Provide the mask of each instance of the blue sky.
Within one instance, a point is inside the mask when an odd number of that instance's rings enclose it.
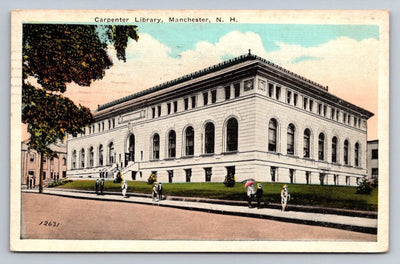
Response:
[[[268,52],[274,51],[280,49],[276,42],[281,42],[286,44],[299,45],[303,47],[315,47],[332,40],[342,37],[348,37],[358,41],[371,38],[379,40],[379,27],[374,25],[315,25],[293,24],[225,24],[205,23],[201,24],[183,23],[164,23],[160,24],[148,23],[136,23],[139,29],[139,33],[147,33],[162,43],[171,48],[170,57],[178,57],[182,51],[193,49],[196,44],[201,41],[206,41],[214,44],[217,43],[220,37],[232,31],[238,31],[244,33],[249,32],[253,32],[259,35],[262,39],[264,49]]]

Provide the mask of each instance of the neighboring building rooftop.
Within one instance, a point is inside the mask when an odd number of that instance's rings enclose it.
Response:
[[[66,153],[66,144],[61,142],[62,143],[52,144],[50,145],[50,149],[55,152],[60,153]],[[25,140],[21,142],[21,150],[23,150],[27,151],[29,147],[28,144],[29,140]]]

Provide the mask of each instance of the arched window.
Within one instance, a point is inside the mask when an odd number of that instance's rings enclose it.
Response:
[[[287,129],[287,154],[290,155],[294,155],[294,144],[295,128],[293,124],[289,124],[289,125]]]
[[[80,167],[83,168],[85,167],[85,150],[82,148],[80,152]]]
[[[205,125],[205,134],[204,139],[205,145],[204,147],[205,153],[209,154],[210,153],[214,153],[215,137],[215,127],[213,123],[210,122]]]
[[[89,167],[93,167],[94,165],[94,151],[93,147],[90,147],[89,152]]]
[[[72,155],[72,169],[76,169],[76,166],[77,154],[76,150],[73,150]]]
[[[129,137],[129,147],[128,151],[129,155],[129,161],[134,161],[135,159],[135,138],[134,134],[131,134]]]
[[[347,165],[349,164],[348,153],[349,155],[349,144],[348,140],[345,140],[344,143],[344,151],[343,156],[344,154],[343,158],[344,156],[344,164]]]
[[[318,159],[320,160],[324,160],[324,155],[325,157],[324,153],[325,151],[324,147],[325,143],[325,135],[322,133],[319,134],[318,145]]]
[[[186,156],[190,156],[194,155],[194,131],[193,127],[190,126],[186,128],[185,135],[185,154]]]
[[[108,145],[109,152],[108,150],[109,154],[109,164],[113,164],[115,161],[115,157],[114,146],[113,142],[110,142],[109,147]]]
[[[99,151],[98,162],[99,166],[103,166],[103,145],[100,145],[99,147]]]
[[[171,158],[172,158],[176,157],[176,132],[173,130],[171,130],[168,135],[168,157]]]
[[[356,167],[360,166],[360,159],[359,152],[360,146],[359,148],[359,143],[356,143],[355,146],[354,153],[355,157],[354,155],[355,162],[354,166],[356,166]]]
[[[237,151],[238,149],[238,121],[235,119],[237,118],[231,118],[227,121],[226,130],[226,151]]]
[[[277,150],[277,122],[275,119],[271,119],[269,123],[268,130],[268,151],[276,152]]]
[[[152,157],[154,160],[159,159],[159,152],[160,142],[160,138],[158,134],[155,134],[153,137],[153,155]]]
[[[333,137],[332,140],[332,163],[336,163],[337,161],[337,137]]]
[[[303,157],[306,158],[310,158],[310,137],[311,133],[309,129],[305,129],[304,131],[303,144]]]

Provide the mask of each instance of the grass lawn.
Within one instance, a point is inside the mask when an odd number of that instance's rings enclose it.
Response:
[[[291,198],[289,204],[312,206],[321,206],[331,208],[336,208],[360,210],[371,211],[377,211],[378,195],[378,190],[374,189],[370,195],[356,194],[356,187],[340,186],[327,186],[296,184],[287,184]],[[246,191],[242,183],[236,183],[234,187],[227,188],[221,183],[163,183],[163,194],[172,196],[195,197],[245,201],[246,199]],[[263,201],[274,203],[280,203],[280,191],[283,183],[262,183],[264,192]],[[64,188],[86,190],[94,190],[94,180],[77,180],[56,187],[59,188]],[[151,194],[152,186],[147,184],[146,182],[128,181],[128,192],[142,193]],[[105,181],[105,191],[110,191],[121,192],[121,183],[114,183],[111,181]]]

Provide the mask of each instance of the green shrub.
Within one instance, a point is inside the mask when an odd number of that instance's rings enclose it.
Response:
[[[232,174],[228,174],[230,175],[226,175],[226,178],[225,176],[224,182],[223,182],[226,187],[234,187],[235,183],[235,176]]]
[[[122,181],[122,175],[120,171],[117,173],[117,177],[114,179],[114,183],[121,183]]]
[[[156,174],[152,173],[149,177],[147,181],[147,184],[152,184],[157,181],[157,177]]]
[[[361,182],[360,184],[357,188],[357,190],[356,188],[358,194],[369,194],[367,195],[371,194],[372,190],[373,190],[372,185],[369,181],[364,178]]]

